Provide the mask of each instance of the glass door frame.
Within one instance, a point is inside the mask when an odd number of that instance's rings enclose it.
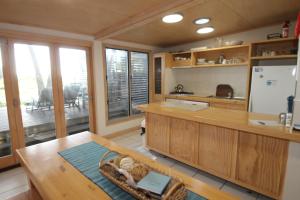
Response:
[[[59,58],[59,49],[62,48],[68,48],[73,49],[84,50],[86,53],[87,78],[88,90],[89,106],[88,111],[89,109],[89,126],[90,132],[96,133],[96,120],[95,113],[94,92],[94,81],[93,66],[91,62],[93,58],[91,52],[92,54],[91,48],[72,45],[67,45],[59,44],[54,47],[56,58],[57,58],[56,63],[57,68],[58,72],[58,81],[59,85],[58,90],[60,98],[60,107],[62,115],[62,119],[61,120],[63,123],[62,132],[65,133],[63,136],[67,136],[67,126],[65,118],[64,101],[63,87],[63,83],[61,73],[61,67]]]
[[[14,97],[14,87],[12,73],[13,75],[12,70],[10,67],[10,58],[8,44],[9,43],[7,39],[1,38],[0,39],[1,50],[0,52],[2,55],[3,72],[4,84],[6,100],[7,107],[8,119],[11,141],[10,139],[11,145],[11,154],[6,156],[0,157],[0,169],[3,168],[8,167],[17,163],[16,153],[16,149],[20,147],[19,141],[18,138],[18,126],[16,126],[17,122],[16,114],[16,107],[17,103]]]
[[[51,76],[52,76],[53,99],[55,118],[56,138],[60,138],[68,136],[66,128],[66,122],[65,118],[63,86],[61,72],[60,68],[59,53],[59,48],[67,48],[84,50],[86,53],[87,70],[89,105],[89,127],[90,131],[94,133],[96,132],[95,119],[94,99],[93,74],[93,69],[91,63],[92,55],[91,57],[90,50],[92,48],[78,46],[48,43],[46,42],[38,42],[27,40],[14,39],[8,41],[10,54],[11,54],[11,67],[13,70],[13,80],[15,87],[14,91],[15,91],[14,97],[17,101],[16,114],[16,119],[18,123],[18,142],[20,147],[24,147],[25,145],[24,133],[22,117],[20,102],[19,94],[18,79],[16,71],[15,57],[14,52],[14,44],[17,43],[32,45],[44,45],[49,47],[50,53]]]
[[[86,51],[87,59],[88,92],[89,100],[89,127],[91,132],[96,133],[96,120],[94,98],[94,78],[92,60],[93,62],[93,55],[92,42],[88,42],[79,40],[72,40],[64,38],[58,38],[49,36],[37,35],[38,37],[34,41],[34,34],[27,34],[29,35],[5,33],[3,34],[0,33],[1,50],[2,56],[4,79],[9,121],[10,129],[12,154],[4,157],[0,157],[0,169],[8,167],[17,164],[18,162],[16,155],[16,150],[25,146],[25,141],[22,117],[19,94],[18,80],[16,70],[14,51],[14,43],[37,45],[45,45],[49,47],[50,51],[51,72],[53,91],[53,100],[55,112],[55,119],[56,137],[59,138],[67,136],[64,110],[63,87],[60,71],[59,58],[59,48],[65,48],[82,49]]]
[[[17,44],[36,45],[41,45],[49,47],[51,72],[52,86],[53,90],[52,91],[53,95],[54,115],[55,122],[56,138],[64,137],[63,136],[61,125],[62,126],[60,119],[59,101],[59,97],[57,91],[58,85],[57,78],[58,74],[57,70],[55,66],[55,60],[54,53],[53,48],[54,50],[54,45],[50,43],[42,42],[38,42],[25,40],[13,39],[12,39],[8,41],[8,42],[10,54],[10,62],[12,71],[14,91],[14,97],[15,105],[16,113],[15,111],[16,116],[18,131],[18,137],[19,147],[25,147],[25,138],[24,131],[22,114],[21,109],[19,89],[17,71],[16,73],[16,68],[14,48],[14,44],[19,43]]]

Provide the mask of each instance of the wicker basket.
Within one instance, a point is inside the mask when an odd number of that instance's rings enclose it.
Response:
[[[142,200],[152,200],[156,199],[169,200],[185,200],[187,193],[187,191],[183,183],[179,180],[175,178],[171,178],[171,180],[164,192],[161,198],[159,198],[149,192],[148,191],[136,188],[130,183],[134,180],[130,173],[126,173],[120,172],[119,167],[114,164],[113,160],[106,160],[111,153],[116,153],[119,155],[116,157],[128,157],[128,156],[120,154],[117,152],[111,151],[107,151],[103,156],[99,163],[99,169],[103,176],[107,178],[112,182],[136,198]],[[154,169],[135,160],[134,161],[135,163],[144,165],[149,171],[155,171],[164,174],[164,173]]]

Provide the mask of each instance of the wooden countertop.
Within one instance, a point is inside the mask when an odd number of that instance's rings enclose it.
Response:
[[[213,97],[205,97],[194,95],[166,95],[163,97],[167,98],[172,99],[186,100],[195,101],[211,103],[213,102],[218,103],[223,103],[240,104],[246,104],[246,100],[234,99],[219,98]]]
[[[244,111],[224,109],[218,108],[210,107],[206,109],[198,111],[190,111],[178,108],[164,106],[159,103],[150,103],[152,104],[142,105],[138,107],[141,111],[163,115],[176,118],[184,119],[217,126],[229,128],[261,135],[292,141],[300,143],[300,131],[292,131],[284,126],[273,126],[255,125],[250,122],[250,120],[266,120],[277,121],[279,117],[272,115],[261,114],[255,113],[251,113]]]
[[[232,200],[239,199],[212,187],[202,182],[185,175],[175,170],[160,164],[156,161],[134,151],[121,147],[114,143],[104,138],[88,132],[81,133],[39,144],[17,150],[17,154],[29,177],[31,182],[44,200],[56,200],[60,199],[69,200],[80,200],[84,199],[95,200],[102,200],[111,199],[106,193],[83,175],[70,164],[61,157],[57,152],[75,146],[92,141],[94,141],[112,150],[126,154],[151,166],[167,173],[172,176],[180,178],[186,185],[188,189],[211,200]]]

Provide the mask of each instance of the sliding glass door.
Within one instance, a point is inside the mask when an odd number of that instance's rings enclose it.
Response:
[[[63,87],[64,113],[66,124],[67,134],[72,134],[90,130],[89,129],[89,99],[88,74],[87,51],[83,49],[67,48],[59,48],[59,61]]]
[[[50,50],[49,46],[41,45],[35,45],[18,43],[14,43],[13,47],[14,51],[15,65],[17,76],[19,90],[20,106],[22,118],[25,141],[26,146],[44,142],[56,138],[56,133],[53,94],[52,80],[51,67]]]
[[[92,79],[92,70],[89,63],[89,47],[82,46],[76,47],[63,47],[57,44],[49,43],[40,43],[23,40],[3,39],[0,38],[0,169],[13,165],[17,163],[15,152],[16,149],[44,142],[68,135],[85,131],[95,131],[94,121]]]

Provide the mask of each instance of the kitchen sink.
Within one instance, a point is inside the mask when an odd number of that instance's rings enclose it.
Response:
[[[165,107],[174,108],[178,108],[190,111],[197,111],[205,109],[209,107],[208,103],[202,102],[187,101],[181,100],[169,100],[167,101],[162,103],[161,106]]]

